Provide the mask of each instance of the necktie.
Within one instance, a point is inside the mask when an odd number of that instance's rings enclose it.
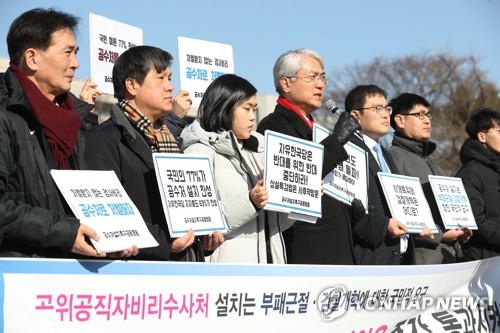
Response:
[[[390,173],[390,170],[388,166],[385,161],[383,154],[382,149],[379,143],[377,143],[373,148],[376,153],[380,168],[381,168],[382,172],[389,173]]]

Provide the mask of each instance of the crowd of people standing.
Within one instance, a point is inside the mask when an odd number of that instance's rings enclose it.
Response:
[[[389,100],[386,92],[374,84],[358,85],[347,94],[343,112],[330,135],[321,142],[324,148],[322,178],[348,158],[344,145],[349,141],[365,152],[368,159],[368,206],[364,207],[356,198],[349,206],[327,195],[322,196],[322,216],[314,223],[291,220],[287,214],[263,209],[268,201],[268,191],[262,180],[264,171],[264,132],[270,130],[312,142],[313,112],[321,107],[328,81],[322,56],[311,49],[288,50],[278,58],[273,68],[274,84],[279,96],[274,111],[256,124],[257,90],[249,81],[235,74],[222,75],[212,82],[203,95],[196,119],[190,125],[181,119],[191,105],[189,93],[182,91],[175,97],[171,77],[172,54],[153,46],[137,46],[124,51],[113,65],[114,94],[118,101],[112,108],[109,119],[99,125],[92,111],[94,101],[100,94],[97,86],[88,80],[79,99],[69,91],[79,64],[76,55],[78,47],[75,37],[78,19],[70,14],[51,9],[33,9],[22,14],[12,23],[7,39],[11,66],[0,77],[0,257],[97,258],[245,263],[357,265],[439,264],[488,258],[500,254],[500,157],[500,112],[492,109],[480,110],[470,118],[465,128],[470,138],[464,142],[460,155],[463,165],[456,176],[462,178],[478,227],[474,232],[466,228],[445,229],[430,191],[428,175],[444,175],[437,162],[436,143],[431,140],[431,105],[423,97],[407,92]],[[159,246],[140,250],[135,246],[116,253],[99,253],[88,240],[98,241],[97,233],[72,215],[50,176],[50,169],[73,170],[113,170],[138,209]],[[227,234],[196,236],[193,230],[178,238],[170,238],[155,175],[152,154],[157,152],[205,154],[209,157],[228,228]],[[439,230],[434,234],[425,226],[419,234],[409,234],[405,223],[392,217],[377,175],[378,171],[419,177]],[[390,149],[384,148],[378,141],[393,127],[395,134]]]

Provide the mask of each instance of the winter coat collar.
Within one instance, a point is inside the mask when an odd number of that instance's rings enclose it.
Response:
[[[428,156],[435,152],[437,145],[433,142],[429,140],[428,141],[420,142],[406,137],[401,134],[396,132],[393,138],[392,145],[400,147],[412,152],[422,157]]]
[[[494,170],[498,173],[500,173],[500,156],[493,153],[483,146],[483,144],[477,140],[467,139],[464,143],[460,151],[460,159],[463,165],[467,162],[474,160]]]
[[[235,148],[237,146],[237,142],[233,132],[231,130],[218,133],[205,131],[196,119],[191,125],[185,128],[181,135],[183,140],[182,145],[182,150],[183,150],[192,145],[199,142],[211,148],[218,153],[233,157],[237,151]],[[254,152],[263,152],[263,147],[259,142],[258,138],[251,134],[250,138],[242,142],[244,147]]]

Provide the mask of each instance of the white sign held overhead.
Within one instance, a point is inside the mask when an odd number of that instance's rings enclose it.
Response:
[[[420,233],[425,225],[435,233],[438,232],[437,228],[434,222],[430,208],[426,199],[418,177],[412,177],[394,174],[378,172],[378,176],[382,186],[384,194],[393,218],[405,224],[408,229],[408,233]]]
[[[143,45],[143,33],[142,29],[116,21],[89,12],[90,48],[90,71],[93,81],[98,85],[98,89],[104,93],[114,95],[114,91],[112,79],[112,72],[113,66],[117,58],[126,50],[134,46]]]
[[[169,231],[172,237],[180,237],[187,233],[191,227],[197,235],[203,235],[210,234],[217,230],[223,233],[227,232],[227,226],[220,205],[214,179],[212,174],[209,157],[203,155],[187,154],[154,153],[153,158],[156,174]]]
[[[367,176],[367,162],[366,153],[364,150],[348,141],[344,147],[349,156],[347,160],[343,162],[328,174],[324,177],[324,193],[350,206],[352,201],[355,197],[360,200],[367,211],[368,205]],[[327,129],[317,124],[313,124],[313,141],[318,143],[325,139],[331,132]]]
[[[445,227],[447,229],[453,229],[457,227],[466,227],[473,230],[477,230],[478,228],[472,211],[470,202],[466,192],[461,178],[453,177],[435,176],[429,175],[429,181]]]
[[[222,75],[234,73],[234,68],[233,49],[231,45],[223,44],[207,41],[182,37],[178,37],[180,76],[181,89],[189,91],[192,101],[192,107],[198,107],[205,91],[208,86],[213,80]]]
[[[98,242],[92,240],[94,247],[100,252],[108,253],[127,249],[135,245],[139,248],[156,247],[158,244],[149,231],[139,211],[126,192],[113,171],[97,171],[51,170],[51,174],[55,182],[72,211],[82,224],[87,225],[96,231],[100,238]]]

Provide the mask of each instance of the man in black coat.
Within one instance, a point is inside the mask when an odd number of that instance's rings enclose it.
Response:
[[[267,129],[302,139],[312,141],[312,112],[321,107],[327,79],[325,75],[323,59],[317,52],[307,49],[299,49],[286,52],[279,57],[274,66],[273,73],[275,86],[279,96],[274,112],[270,114],[260,121],[257,131],[264,134]],[[315,224],[298,221],[290,228],[283,233],[286,246],[287,262],[291,264],[355,264],[349,216],[347,206],[325,194],[322,198],[322,216]],[[348,155],[343,146],[359,126],[355,119],[346,113],[337,123],[333,134],[321,142],[324,146],[323,177],[346,159]]]
[[[413,264],[415,261],[413,249],[413,238],[406,235],[407,229],[405,224],[392,217],[377,175],[378,172],[398,173],[397,168],[389,152],[382,147],[378,142],[380,138],[390,131],[390,116],[393,110],[387,103],[385,90],[373,85],[360,85],[351,90],[347,95],[345,101],[346,112],[350,112],[361,124],[361,132],[352,137],[350,141],[367,152],[368,159],[368,214],[353,220],[353,232],[356,257],[359,264],[368,265],[386,265]],[[433,238],[432,233],[429,228],[424,228],[420,236]]]
[[[462,165],[456,176],[462,178],[478,228],[467,243],[463,245],[464,258],[469,261],[489,258],[500,255],[500,138],[500,112],[492,109],[483,109],[471,116],[466,126],[469,137],[464,143],[460,152],[460,158]]]
[[[83,125],[91,107],[76,100],[75,96],[69,93],[72,81],[79,64],[76,58],[78,47],[75,37],[78,19],[72,15],[51,9],[46,10],[37,8],[23,13],[11,25],[7,38],[10,66],[6,73],[0,76],[0,256],[71,257],[78,255],[103,257],[107,254],[99,254],[87,241],[87,237],[97,241],[97,233],[74,217],[60,195],[50,174],[50,169],[77,170],[83,167]],[[113,255],[127,256],[136,254],[138,249],[134,247]]]

